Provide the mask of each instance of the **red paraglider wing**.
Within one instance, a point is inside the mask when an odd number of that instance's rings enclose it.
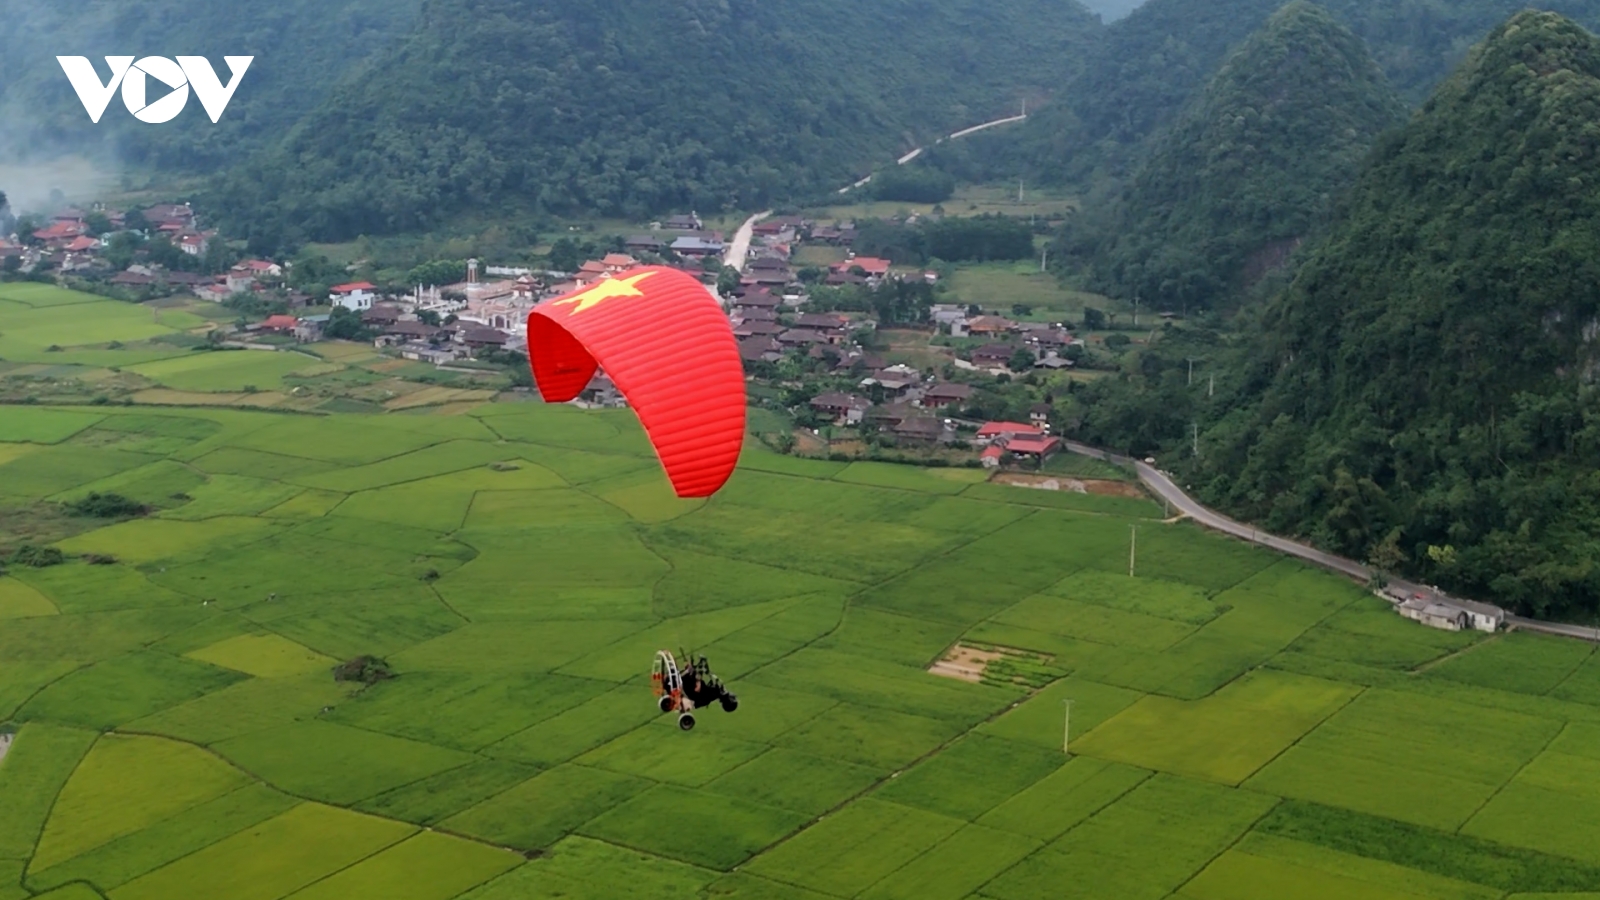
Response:
[[[743,440],[746,406],[742,362],[726,315],[705,286],[687,274],[664,266],[632,269],[578,291],[540,304],[528,316],[529,363],[542,396],[548,402],[564,402],[578,396],[601,366],[635,410],[679,497],[708,497],[726,482],[737,462]]]

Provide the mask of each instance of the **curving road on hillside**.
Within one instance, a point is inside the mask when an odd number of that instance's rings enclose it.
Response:
[[[1150,491],[1199,524],[1307,561],[1365,583],[1371,579],[1373,571],[1361,563],[1259,530],[1252,525],[1234,520],[1198,503],[1171,480],[1167,474],[1144,462],[1077,442],[1063,440],[1064,447],[1071,452],[1134,468],[1140,480]],[[1507,613],[1507,621],[1518,629],[1600,642],[1600,628],[1534,620]],[[1429,586],[1398,579],[1389,579],[1389,585],[1407,593],[1450,600],[1461,600]]]
[[[1028,116],[1024,113],[1016,116],[1004,117],[960,130],[936,141],[935,144],[942,143],[946,140],[956,139],[994,127],[1026,120]],[[924,151],[926,147],[917,147],[896,159],[896,165],[903,165],[919,157]],[[871,181],[870,174],[840,189],[836,192],[843,195],[853,189],[863,186]]]
[[[753,215],[742,224],[732,241],[726,248],[724,254],[724,265],[742,271],[748,256],[749,248],[753,235],[753,227],[759,221],[773,214],[771,209]],[[1026,113],[998,119],[960,130],[935,142],[942,144],[944,140],[957,139],[990,128],[1026,120]],[[918,147],[896,159],[896,165],[903,165],[915,159],[924,152],[925,147]],[[837,191],[841,195],[869,183],[871,179],[869,175]]]

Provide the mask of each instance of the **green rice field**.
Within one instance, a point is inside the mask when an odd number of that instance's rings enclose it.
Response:
[[[202,407],[0,406],[0,518],[35,515],[96,489],[149,503],[149,515],[81,529],[58,543],[67,560],[44,569],[12,564],[0,578],[0,729],[16,736],[0,767],[0,897],[60,900],[663,898],[818,900],[1115,898],[1433,900],[1600,896],[1600,663],[1589,644],[1523,635],[1445,634],[1401,619],[1356,584],[1178,522],[1150,502],[997,488],[973,471],[801,460],[750,447],[730,484],[709,501],[673,497],[632,413],[510,401],[453,406],[446,414],[297,414]],[[647,674],[656,649],[703,651],[742,699],[736,714],[707,709],[687,734],[656,709]],[[965,682],[926,671],[956,643],[1027,651],[1044,677]],[[385,659],[396,676],[368,686],[333,679],[336,664],[365,654]],[[204,379],[275,377],[150,362],[145,369]],[[50,340],[48,316],[4,339]],[[1127,575],[1130,527],[1138,530],[1135,576]]]

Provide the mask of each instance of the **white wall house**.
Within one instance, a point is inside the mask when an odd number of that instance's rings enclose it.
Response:
[[[354,311],[362,311],[370,309],[376,297],[375,286],[367,282],[357,282],[334,286],[330,292],[330,304]]]

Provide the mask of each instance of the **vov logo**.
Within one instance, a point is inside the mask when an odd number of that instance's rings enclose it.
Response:
[[[230,82],[223,86],[208,59],[200,56],[179,56],[175,60],[157,55],[136,59],[131,56],[104,56],[112,78],[103,84],[91,61],[85,56],[57,56],[59,62],[93,122],[98,123],[113,95],[120,85],[123,103],[139,121],[154,124],[166,123],[176,117],[185,108],[192,87],[213,123],[218,122],[254,56],[224,56],[230,71]],[[152,79],[171,90],[152,102],[147,102],[148,82]]]

